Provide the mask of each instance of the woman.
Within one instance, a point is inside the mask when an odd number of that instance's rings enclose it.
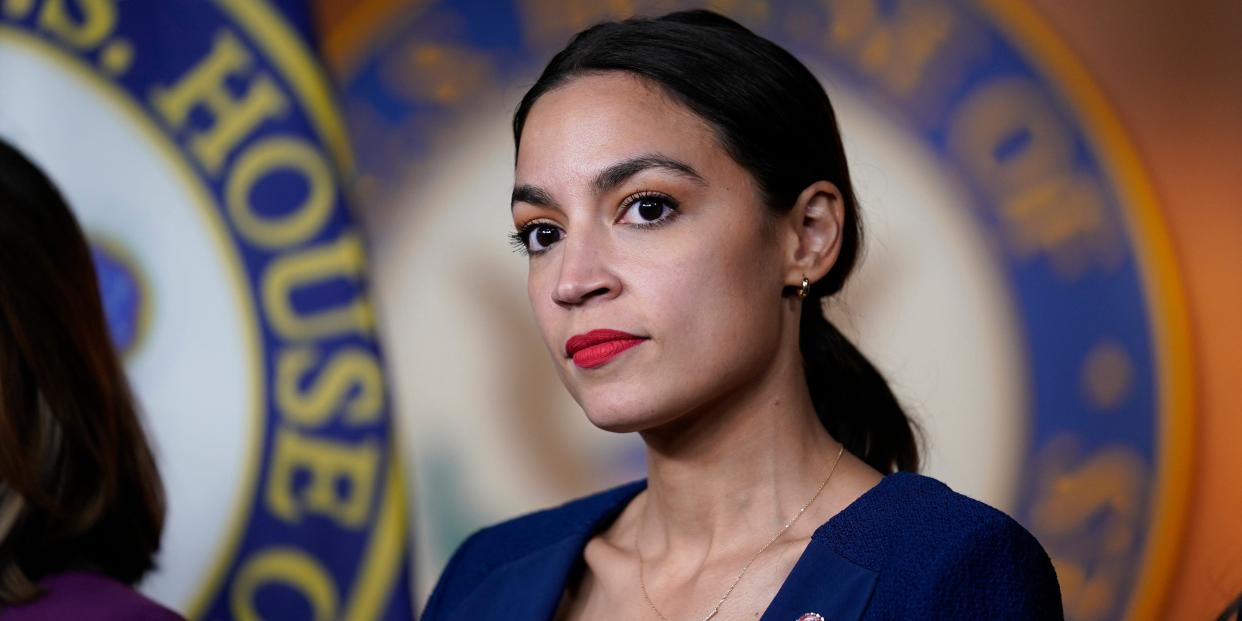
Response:
[[[703,10],[594,26],[576,36],[552,61],[521,102],[514,120],[516,163],[512,210],[518,248],[529,253],[528,291],[535,318],[563,382],[594,424],[612,432],[638,431],[647,446],[648,479],[483,530],[469,538],[454,555],[427,605],[423,619],[750,619],[1061,618],[1060,594],[1050,560],[1033,537],[1009,517],[918,474],[917,435],[880,374],[822,315],[820,301],[840,290],[858,257],[862,231],[842,145],[829,99],[811,73],[787,52],[724,17]]]
[[[47,619],[164,621],[182,618],[138,594],[132,587],[150,568],[159,546],[165,511],[162,486],[119,360],[110,342],[89,247],[66,204],[47,178],[17,151],[0,140],[0,621]]]

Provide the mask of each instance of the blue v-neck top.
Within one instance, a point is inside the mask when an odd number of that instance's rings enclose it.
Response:
[[[796,621],[806,613],[816,613],[830,621],[886,619],[1063,619],[1058,581],[1048,555],[1030,533],[1003,512],[957,493],[933,478],[911,473],[896,473],[889,476],[819,527],[760,621]],[[444,571],[423,612],[422,621],[477,620],[544,621],[551,619],[591,537],[606,528],[634,496],[645,488],[645,481],[638,481],[478,531],[459,547]]]

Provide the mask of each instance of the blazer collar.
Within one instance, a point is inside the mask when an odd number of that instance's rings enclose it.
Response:
[[[646,487],[646,480],[639,480],[604,493],[576,523],[568,524],[566,536],[550,544],[494,569],[487,576],[453,614],[453,619],[479,619],[548,620],[554,615],[564,592],[568,578],[578,562],[588,541],[598,532],[608,526],[632,499]]]
[[[607,503],[591,514],[565,537],[494,570],[459,609],[460,618],[534,620],[551,619],[559,604],[571,572],[581,560],[583,551],[590,538],[610,524],[631,499],[646,487],[646,481],[639,481],[617,489]],[[808,613],[814,613],[829,621],[854,621],[862,616],[875,585],[877,574],[842,557],[827,542],[824,533],[832,519],[818,528],[790,574],[759,621],[797,621]]]
[[[857,565],[841,556],[828,544],[822,534],[827,522],[817,530],[793,569],[759,621],[796,621],[807,618],[808,613],[817,614],[827,621],[854,621],[861,618],[873,591],[877,577],[876,572]]]

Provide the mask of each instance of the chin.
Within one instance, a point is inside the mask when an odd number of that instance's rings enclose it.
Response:
[[[652,426],[655,413],[648,408],[639,409],[634,407],[626,407],[615,404],[610,405],[596,404],[582,404],[583,410],[590,422],[595,426],[603,430],[616,433],[627,433],[640,431]]]
[[[715,369],[710,373],[669,372],[669,368],[681,368],[674,364],[649,364],[644,366],[632,365],[609,366],[588,374],[576,373],[565,367],[562,377],[565,386],[593,425],[603,430],[616,433],[641,432],[657,428],[679,419],[682,415],[695,409],[724,387],[713,379],[730,375]]]
[[[609,415],[593,415],[588,412],[587,417],[590,422],[599,429],[617,434],[637,432],[642,430],[648,426],[643,421],[629,417]]]
[[[622,394],[598,388],[585,395],[575,395],[590,423],[603,430],[616,433],[638,432],[658,427],[677,418],[677,408],[665,407],[665,400],[657,398],[648,391],[642,391],[642,397],[636,397],[634,391],[628,390]]]

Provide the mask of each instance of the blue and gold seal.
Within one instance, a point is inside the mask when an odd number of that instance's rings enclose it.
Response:
[[[213,2],[1,0],[0,10],[0,132],[30,153],[61,185],[93,240],[113,330],[124,351],[168,489],[170,516],[159,567],[142,588],[192,619],[404,619],[410,616],[403,490],[391,443],[389,399],[365,279],[364,247],[340,186],[352,169],[348,143],[323,76],[306,43],[305,10],[282,12],[273,4],[243,0]]]

